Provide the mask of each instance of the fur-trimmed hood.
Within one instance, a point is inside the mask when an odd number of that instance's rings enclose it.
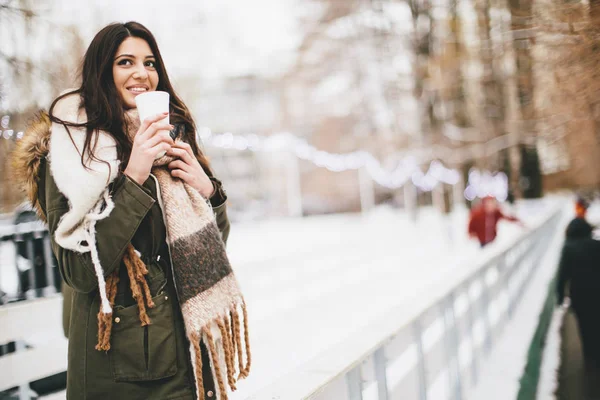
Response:
[[[46,217],[38,201],[39,183],[41,178],[40,173],[41,166],[49,153],[50,135],[52,125],[48,113],[40,110],[30,122],[24,134],[23,138],[17,141],[16,147],[11,155],[11,160],[13,172],[17,182],[22,191],[26,193],[28,200],[34,208],[41,219],[46,223]]]

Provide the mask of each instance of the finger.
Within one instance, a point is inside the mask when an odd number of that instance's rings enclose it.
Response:
[[[155,158],[160,154],[167,152],[170,147],[170,145],[165,143],[161,143],[151,148],[150,148],[146,151],[148,155],[153,157]]]
[[[154,147],[160,143],[164,142],[169,144],[169,149],[174,143],[174,142],[167,131],[161,131],[149,139],[147,141],[145,145],[148,148]]]
[[[173,169],[175,170],[171,170],[171,175],[176,178],[182,179],[184,182],[188,182],[191,181],[191,174],[183,170],[179,169]]]
[[[180,147],[176,147],[178,146],[178,142],[175,142],[175,143],[172,147],[169,152],[169,155],[176,157],[180,159],[186,163],[190,165],[193,165],[194,157],[190,156],[190,154],[185,150]]]
[[[154,136],[157,132],[164,131],[170,131],[173,127],[174,126],[165,122],[154,122],[149,126],[143,134],[142,138],[148,138]]]
[[[180,160],[175,160],[171,162],[170,162],[168,166],[168,168],[172,170],[177,169],[179,169],[189,172],[189,170],[190,166],[184,162]]]
[[[168,116],[168,112],[164,112],[164,113],[157,114],[146,118],[142,122],[138,131],[136,135],[145,133],[150,126],[152,124],[159,121],[163,120]]]
[[[187,152],[193,160],[195,158],[195,154],[194,153],[191,146],[187,143],[182,141],[177,141],[175,145],[175,147],[183,150]]]

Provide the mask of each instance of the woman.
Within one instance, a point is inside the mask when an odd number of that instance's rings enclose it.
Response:
[[[16,171],[27,181],[29,197],[48,224],[53,248],[64,280],[73,292],[70,311],[67,397],[71,399],[227,399],[227,383],[234,391],[237,379],[247,376],[251,364],[245,305],[223,248],[230,229],[225,208],[226,195],[195,142],[195,125],[189,111],[172,88],[157,44],[152,34],[138,22],[109,24],[94,37],[84,57],[80,87],[58,97],[45,115],[30,128],[19,145],[15,160]],[[165,113],[140,122],[136,111],[135,96],[154,89],[170,93],[170,125],[164,122]]]

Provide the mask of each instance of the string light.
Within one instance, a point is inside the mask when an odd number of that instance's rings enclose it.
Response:
[[[500,172],[493,174],[487,171],[482,172],[476,169],[471,169],[469,173],[468,185],[465,190],[464,195],[467,200],[471,201],[478,197],[479,198],[483,198],[488,196],[492,196],[503,203],[508,197],[508,178],[506,174],[502,172]]]
[[[13,129],[9,129],[10,117],[11,116],[5,115],[0,120],[0,126],[3,130],[0,130],[0,137],[2,137],[7,140],[12,138],[15,134]],[[24,133],[20,131],[16,135],[17,140],[22,138]]]
[[[410,181],[417,187],[423,191],[432,191],[438,184],[442,183],[454,186],[460,182],[460,175],[459,171],[445,167],[440,161],[435,160],[430,163],[427,173],[423,173],[414,157],[407,157],[400,161],[395,169],[388,171],[381,164],[371,153],[362,150],[346,153],[333,153],[318,149],[309,144],[305,140],[287,132],[280,133],[265,137],[254,134],[242,135],[235,135],[230,132],[215,134],[208,128],[199,128],[196,135],[199,142],[215,147],[225,149],[234,149],[240,151],[264,152],[291,151],[297,158],[310,162],[319,167],[325,168],[333,172],[339,172],[364,168],[373,181],[384,187],[391,189],[396,189],[400,188]],[[469,174],[468,185],[464,193],[466,199],[471,200],[477,197],[492,195],[501,201],[506,200],[508,191],[508,179],[504,173],[491,174],[472,169]],[[0,119],[0,125],[5,131],[0,130],[0,135],[6,139],[11,139],[14,135],[18,141],[24,134],[21,130],[15,135],[14,130],[8,128],[10,121],[10,116],[6,115]]]
[[[317,166],[336,172],[365,168],[371,178],[380,185],[390,189],[397,189],[406,184],[409,180],[417,187],[423,191],[432,191],[438,184],[443,183],[454,186],[460,182],[460,172],[446,167],[439,161],[435,160],[430,163],[427,173],[422,172],[415,158],[409,157],[402,160],[394,170],[388,172],[373,155],[365,151],[358,151],[347,153],[332,153],[317,149],[309,144],[305,140],[286,132],[264,137],[253,134],[247,135],[235,135],[229,132],[221,134],[214,134],[209,128],[201,128],[197,134],[197,140],[210,146],[226,149],[247,150],[255,152],[264,151],[291,151],[300,159],[311,162]],[[466,199],[473,200],[477,197],[494,196],[500,201],[505,201],[508,196],[508,180],[506,175],[501,172],[493,174],[472,169],[469,174],[469,179],[464,194]]]
[[[461,179],[458,171],[446,168],[442,163],[436,160],[431,162],[427,173],[423,173],[413,158],[407,158],[401,161],[393,171],[387,171],[373,155],[365,151],[357,151],[346,153],[333,153],[320,150],[309,144],[305,140],[287,132],[275,134],[268,137],[261,137],[254,134],[248,135],[235,135],[229,132],[221,134],[213,134],[211,130],[207,128],[198,129],[197,140],[211,146],[224,149],[249,150],[254,152],[263,151],[291,151],[300,159],[310,162],[317,166],[322,167],[334,172],[356,170],[364,167],[372,179],[380,185],[392,189],[398,189],[410,180],[423,191],[431,191],[439,183],[454,185]]]

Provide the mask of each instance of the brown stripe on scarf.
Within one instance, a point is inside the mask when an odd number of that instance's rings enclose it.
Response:
[[[177,250],[172,253],[173,264],[178,266],[174,269],[180,302],[183,303],[208,289],[232,272],[222,242],[219,231],[215,223],[210,223],[199,231],[185,238],[181,238],[172,243],[172,248]]]

